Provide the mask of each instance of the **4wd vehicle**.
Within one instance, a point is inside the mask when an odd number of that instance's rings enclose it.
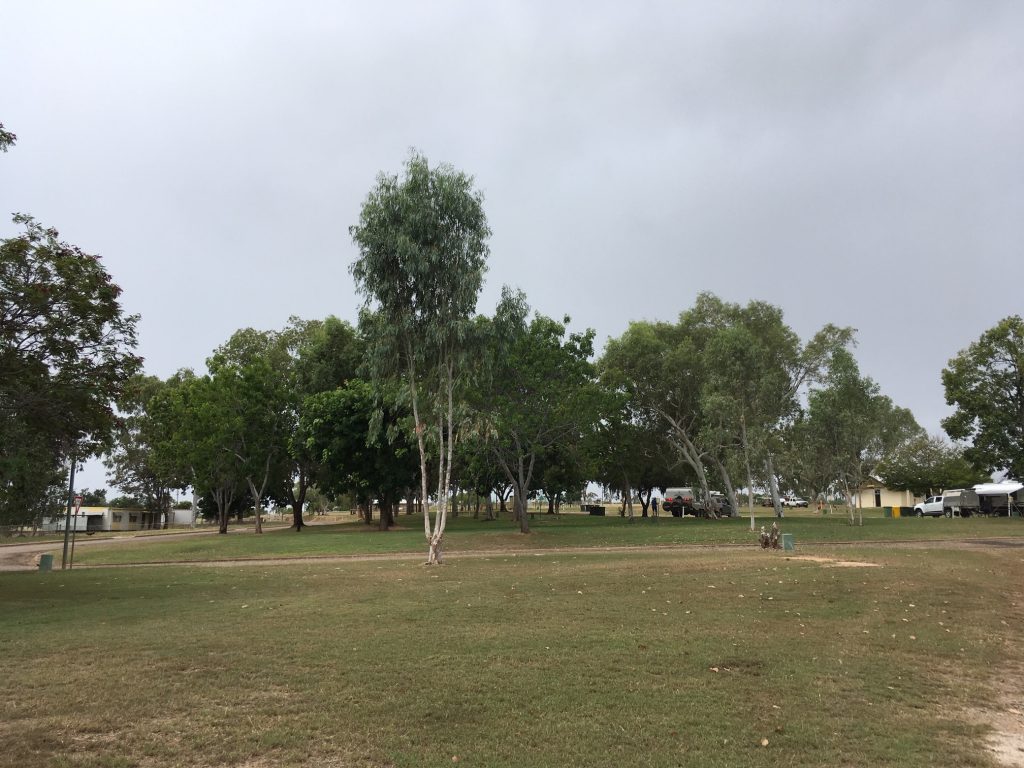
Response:
[[[809,506],[807,501],[799,497],[793,496],[784,496],[781,501],[781,505],[784,507],[793,507],[791,508],[801,507],[805,508]]]
[[[680,517],[687,513],[694,514],[694,496],[693,489],[688,487],[683,488],[667,488],[662,506],[663,510],[669,512],[675,517]]]
[[[666,488],[662,510],[671,512],[672,516],[679,517],[688,514],[700,517],[709,516],[704,502],[698,499],[692,488],[686,487],[682,488]],[[715,514],[721,517],[730,517],[734,515],[734,511],[725,496],[717,492],[711,492],[711,506]]]
[[[925,501],[914,506],[914,513],[917,517],[928,516],[941,516],[944,514],[943,503],[943,495],[927,497]]]

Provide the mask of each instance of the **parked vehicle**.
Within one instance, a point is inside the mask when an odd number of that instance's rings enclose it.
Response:
[[[914,512],[916,516],[940,516],[944,515],[949,518],[956,516],[967,517],[980,512],[980,501],[977,493],[970,489],[953,489],[946,491],[941,495],[929,496],[925,501],[914,506]]]
[[[980,513],[980,501],[977,493],[971,489],[954,489],[945,491],[942,497],[943,512],[948,519],[955,516],[966,517]]]
[[[704,502],[698,498],[693,489],[688,487],[680,488],[667,488],[662,506],[663,511],[670,512],[675,517],[680,517],[687,514],[700,517],[708,516],[708,511]],[[712,492],[711,497],[711,506],[717,516],[730,517],[734,515],[734,511],[725,496],[720,493]]]
[[[808,502],[800,497],[792,496],[784,496],[781,501],[781,505],[784,507],[803,507],[805,508],[809,506]]]
[[[924,502],[919,503],[914,506],[914,513],[917,517],[928,516],[942,516],[944,512],[942,495],[927,497]]]
[[[694,496],[693,489],[689,487],[683,487],[681,488],[666,488],[662,507],[663,511],[669,512],[675,517],[680,517],[687,513],[694,514]]]

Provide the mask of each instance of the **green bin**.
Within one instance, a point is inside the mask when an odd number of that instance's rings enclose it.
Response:
[[[39,564],[39,571],[51,571],[53,566],[53,555],[48,553],[40,555]]]

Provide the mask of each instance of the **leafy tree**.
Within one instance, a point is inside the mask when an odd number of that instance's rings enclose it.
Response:
[[[106,504],[112,508],[120,508],[141,509],[145,508],[145,500],[137,496],[131,495],[120,495],[111,499]]]
[[[777,511],[781,510],[776,478],[775,457],[782,447],[780,437],[799,412],[799,393],[820,376],[832,353],[849,341],[852,331],[827,325],[805,345],[783,321],[782,310],[763,302],[751,302],[745,306],[725,302],[710,293],[701,293],[692,308],[681,313],[677,323],[633,323],[619,339],[609,340],[601,365],[606,377],[620,388],[634,408],[663,427],[674,448],[692,470],[706,500],[710,495],[708,473],[710,468],[726,488],[731,506],[738,509],[733,475],[743,476],[748,493],[748,503],[753,514],[753,490],[760,477],[771,487]]]
[[[475,306],[482,283],[488,249],[486,243],[489,233],[480,193],[473,190],[473,179],[449,166],[430,167],[426,158],[415,152],[406,160],[404,178],[382,174],[362,206],[359,223],[349,229],[360,255],[350,267],[358,289],[367,302],[359,321],[369,344],[367,361],[374,383],[404,380],[412,413],[420,460],[421,494],[425,505],[424,530],[428,543],[428,563],[440,563],[447,510],[456,423],[457,394],[461,388]],[[427,460],[431,450],[438,465],[437,511],[432,525],[428,503]]]
[[[398,428],[398,419],[394,407],[376,415],[381,428],[374,424],[375,396],[371,384],[360,380],[351,380],[343,387],[309,396],[305,404],[299,430],[309,451],[318,456],[321,466],[318,487],[329,493],[355,492],[360,503],[370,508],[375,497],[380,500],[379,528],[385,530],[394,524],[393,510],[403,491],[415,482],[416,455],[405,430]]]
[[[131,496],[142,500],[142,507],[149,511],[166,513],[170,504],[171,490],[188,484],[188,479],[174,474],[174,468],[160,465],[151,447],[158,434],[157,427],[149,411],[150,401],[167,385],[157,377],[137,375],[128,385],[120,404],[122,414],[115,432],[115,441],[105,460],[109,482]],[[170,521],[165,517],[165,525]]]
[[[548,514],[558,513],[561,504],[571,496],[578,496],[581,488],[585,485],[591,472],[590,457],[585,454],[584,441],[571,439],[555,443],[539,454],[535,470],[539,481],[538,485],[548,503]]]
[[[0,503],[9,511],[0,511],[0,519],[24,513],[8,509],[9,503],[32,509],[44,506],[55,474],[64,471],[70,459],[81,460],[107,448],[115,421],[114,404],[142,362],[134,354],[137,316],[123,314],[119,299],[120,292],[98,258],[60,240],[56,230],[39,225],[30,216],[16,215],[13,220],[24,227],[23,234],[0,241]]]
[[[456,448],[460,485],[485,501],[485,513],[487,521],[496,519],[497,515],[493,509],[492,496],[496,496],[501,504],[501,511],[505,511],[505,501],[509,496],[511,487],[507,478],[500,466],[482,430],[466,430]],[[473,516],[479,516],[477,511]]]
[[[830,475],[847,498],[851,525],[855,522],[854,495],[869,476],[877,475],[884,461],[909,441],[923,434],[910,412],[893,404],[890,398],[880,394],[878,385],[868,377],[861,377],[856,361],[848,350],[842,349],[833,353],[825,384],[809,393],[807,420],[800,436],[807,441],[808,448],[828,458]]]
[[[1004,471],[1017,478],[1024,477],[1024,319],[1016,314],[1001,321],[950,361],[942,373],[946,402],[955,408],[954,414],[943,420],[942,425],[952,439],[972,442],[965,454],[969,461],[991,472]]]
[[[589,360],[593,353],[593,331],[567,334],[565,325],[538,314],[528,321],[529,309],[523,293],[505,288],[490,329],[490,339],[485,366],[490,375],[473,391],[472,403],[486,426],[491,448],[515,495],[515,514],[523,533],[529,533],[529,517],[526,513],[526,500],[537,484],[535,473],[538,461],[556,446],[580,443],[597,422],[602,404],[593,364]]]
[[[84,488],[77,492],[82,498],[82,506],[107,506],[106,493],[106,489],[100,489],[92,490],[88,488]]]
[[[7,152],[9,147],[15,144],[17,137],[15,134],[5,129],[3,124],[0,122],[0,151]]]
[[[174,476],[184,478],[200,498],[207,496],[215,507],[220,533],[227,533],[229,519],[246,485],[237,457],[231,450],[243,428],[238,422],[241,417],[235,403],[237,395],[227,377],[214,378],[209,376],[198,377],[188,369],[175,375],[150,401],[150,412],[153,419],[155,436],[152,446],[158,466],[167,467]]]
[[[231,421],[232,431],[224,435],[226,441],[222,448],[238,459],[240,472],[249,490],[255,512],[255,532],[262,533],[262,507],[269,489],[291,487],[290,464],[287,447],[295,425],[291,417],[293,401],[289,387],[293,382],[288,373],[293,360],[279,334],[246,328],[238,331],[207,360],[210,375],[222,394],[224,405],[234,417]]]
[[[29,430],[26,424],[15,421],[4,425],[3,438],[4,444],[16,445],[18,449],[0,455],[0,528],[39,526],[44,517],[54,517],[62,512],[67,502],[67,481],[68,463],[60,461],[64,446],[59,439]]]
[[[703,443],[728,450],[711,452],[710,456],[725,484],[732,504],[736,504],[729,471],[730,463],[741,472],[747,488],[749,510],[753,516],[753,491],[760,464],[778,514],[781,510],[776,474],[775,457],[781,449],[779,437],[799,412],[798,395],[802,388],[819,379],[832,354],[852,340],[852,330],[827,325],[805,345],[784,321],[782,310],[766,302],[752,301],[742,308],[705,294],[699,297],[694,311],[705,317],[701,323],[712,327],[705,349],[704,362],[708,376],[701,393],[701,406],[707,416]]]
[[[351,325],[330,315],[323,321],[300,321],[293,317],[280,337],[289,355],[288,371],[290,402],[287,416],[291,435],[288,440],[287,453],[291,463],[284,490],[284,496],[292,508],[294,529],[299,532],[304,525],[302,513],[308,494],[317,481],[320,469],[319,457],[308,449],[306,441],[299,433],[299,425],[302,418],[304,405],[311,395],[342,387],[355,377],[363,355],[363,343]]]
[[[928,496],[945,489],[970,487],[977,483],[986,482],[991,479],[967,460],[962,448],[950,444],[940,436],[921,435],[901,446],[884,460],[878,468],[878,474],[890,488],[909,491],[917,496]]]
[[[649,509],[656,489],[668,487],[676,474],[676,453],[666,436],[666,430],[659,421],[652,418],[613,383],[609,369],[602,369],[602,386],[610,390],[605,401],[607,406],[587,446],[595,468],[594,478],[606,487],[622,494],[625,512],[633,516],[632,496],[635,492],[640,498],[643,518],[658,511]]]

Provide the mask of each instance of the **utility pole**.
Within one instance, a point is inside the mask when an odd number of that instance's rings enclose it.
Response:
[[[71,460],[70,477],[66,508],[65,525],[62,561],[62,570],[68,568],[71,516],[74,495],[74,490],[76,463],[76,458],[72,455]]]

